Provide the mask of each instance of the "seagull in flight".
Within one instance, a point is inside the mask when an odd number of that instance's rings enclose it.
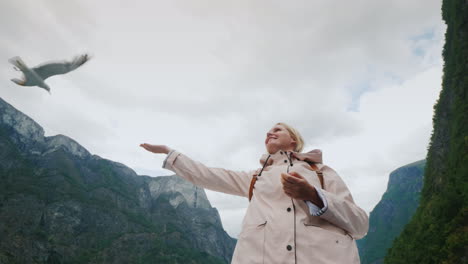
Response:
[[[8,60],[10,63],[14,65],[14,69],[23,73],[22,79],[15,78],[10,80],[15,83],[22,86],[37,86],[46,90],[50,93],[50,88],[45,82],[46,79],[52,76],[61,74],[65,74],[69,72],[74,70],[82,65],[90,59],[90,56],[87,54],[77,56],[70,61],[51,61],[44,63],[30,69],[22,60],[18,55]]]

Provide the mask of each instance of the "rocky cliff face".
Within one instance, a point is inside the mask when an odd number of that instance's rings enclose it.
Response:
[[[420,194],[422,187],[425,163],[425,159],[407,165],[397,169],[390,173],[387,189],[379,203],[375,207],[370,214],[369,220],[370,224],[368,234],[362,239],[357,241],[362,264],[378,264],[383,263],[384,258],[394,239],[398,236],[414,214],[419,203]]]
[[[410,263],[440,263],[449,264],[468,263],[468,133],[468,0],[443,0],[442,5],[442,16],[447,25],[443,53],[444,65],[441,94],[434,107],[433,130],[427,156],[427,163],[424,178],[424,182],[419,206],[414,216],[390,248],[384,262],[389,264]]]
[[[229,263],[236,241],[224,232],[217,209],[211,207],[203,189],[196,187],[176,176],[160,177],[139,176],[134,171],[122,164],[93,155],[72,139],[63,135],[44,137],[44,130],[32,119],[18,111],[0,98],[0,263],[200,263]]]

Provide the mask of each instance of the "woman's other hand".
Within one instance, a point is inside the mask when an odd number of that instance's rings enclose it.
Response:
[[[319,197],[315,188],[315,187],[308,183],[303,176],[300,175],[296,172],[289,173],[281,173],[281,180],[285,194],[292,198],[300,200],[307,200],[319,206],[320,208],[323,207],[323,201]]]
[[[167,154],[170,152],[170,148],[165,145],[153,145],[146,143],[144,143],[139,145],[148,151],[158,154]]]

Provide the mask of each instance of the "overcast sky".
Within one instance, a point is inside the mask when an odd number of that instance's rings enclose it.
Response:
[[[76,140],[91,152],[105,158],[124,163],[141,174],[168,175],[173,173],[161,168],[165,155],[152,154],[139,147],[139,143],[165,144],[209,166],[238,170],[249,170],[260,166],[259,158],[265,152],[264,139],[267,131],[277,122],[285,122],[297,128],[305,138],[307,151],[317,148],[323,151],[324,163],[336,170],[348,185],[358,205],[370,212],[380,199],[387,186],[389,173],[401,166],[425,158],[432,129],[433,107],[440,93],[443,61],[441,55],[446,27],[441,18],[441,1],[434,0],[280,1],[237,0],[105,1],[79,0],[1,0],[0,5],[0,96],[43,126],[47,135],[64,134]],[[41,89],[17,86],[8,79],[20,76],[6,60],[19,54],[27,65],[34,66],[47,60],[68,59],[88,51],[93,57],[91,61],[72,73],[47,79],[52,95]],[[243,198],[207,191],[210,201],[220,212],[224,227],[231,236],[237,237],[248,202]]]

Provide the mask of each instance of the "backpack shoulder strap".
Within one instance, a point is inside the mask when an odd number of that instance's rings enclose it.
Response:
[[[249,203],[253,195],[253,192],[254,186],[256,182],[257,178],[257,174],[254,174],[252,177],[252,178],[249,189]]]
[[[326,189],[324,188],[324,184],[323,171],[322,173],[321,168],[319,169],[317,165],[314,163],[309,163],[310,167],[311,165],[312,170],[316,172],[318,176],[321,186],[322,189]]]

